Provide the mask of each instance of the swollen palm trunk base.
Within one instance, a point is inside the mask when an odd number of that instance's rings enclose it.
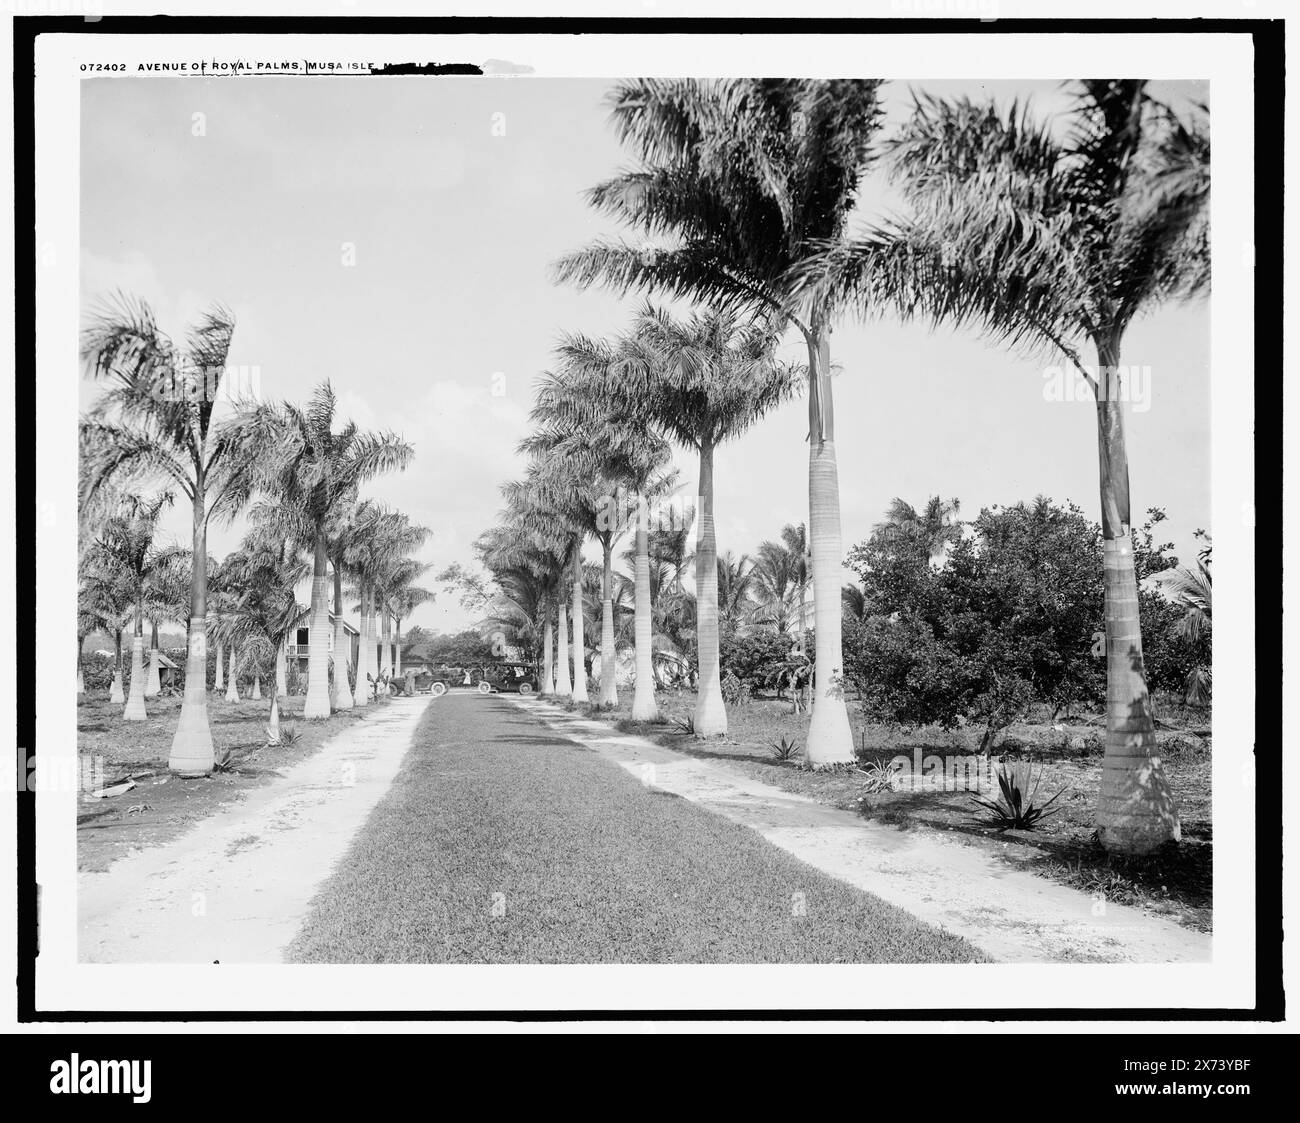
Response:
[[[145,704],[145,678],[143,654],[143,637],[137,636],[133,639],[130,692],[123,713],[123,719],[129,721],[143,721],[148,719]]]
[[[168,763],[170,770],[182,776],[199,776],[208,774],[212,769],[215,757],[208,719],[206,681],[206,637],[202,619],[196,617],[191,623],[184,692],[178,727],[172,742]]]
[[[558,696],[566,697],[572,694],[569,671],[569,658],[567,632],[567,609],[562,601],[558,606],[557,619],[556,659],[555,670],[556,677],[555,692]]]
[[[548,695],[555,693],[554,677],[553,654],[554,643],[551,623],[548,619],[544,626],[543,641],[543,667],[542,678],[539,688],[539,694]]]
[[[693,717],[694,732],[697,737],[724,736],[728,731],[727,717],[721,691],[717,565],[713,505],[714,494],[713,475],[713,448],[705,443],[700,454],[699,503],[699,526],[696,563],[698,673],[698,695]]]
[[[146,674],[145,697],[150,699],[157,696],[161,693],[159,648],[153,647],[150,651],[148,668]]]
[[[636,535],[634,629],[635,637],[635,680],[631,716],[637,721],[657,721],[659,716],[655,693],[652,646],[653,628],[649,570],[648,535],[644,513],[640,513]]]
[[[812,766],[854,762],[853,739],[844,697],[841,628],[841,548],[838,473],[834,441],[810,441],[809,484],[810,513],[809,534],[811,544],[815,639],[815,657],[813,703],[806,750],[806,759]]]
[[[309,634],[308,689],[303,714],[304,720],[322,720],[330,717],[329,656],[327,590],[328,577],[321,573],[313,577],[312,596],[312,614]]]
[[[606,598],[602,606],[601,671],[599,702],[601,706],[618,707],[618,698],[616,679],[616,651],[615,646],[612,602]]]
[[[225,697],[227,702],[237,703],[240,699],[237,687],[237,678],[232,668],[232,670],[229,676],[227,691]]]
[[[1157,751],[1154,724],[1144,672],[1137,589],[1131,540],[1126,535],[1118,539],[1104,539],[1107,666],[1107,736],[1098,813],[1101,843],[1110,851],[1141,855],[1181,836],[1178,811]]]
[[[341,710],[354,708],[355,700],[349,677],[348,640],[341,613],[336,621],[334,641],[335,660],[334,660],[335,708]]]
[[[110,688],[110,704],[123,704],[125,700],[123,684],[123,677],[121,671],[116,671],[113,677]]]
[[[575,702],[585,702],[589,700],[585,659],[585,642],[584,638],[580,556],[575,554],[575,585],[572,610],[572,640],[573,672],[572,696]]]
[[[363,611],[361,624],[362,638],[359,645],[357,683],[354,699],[358,705],[370,705],[373,700],[372,696],[371,681],[376,672],[375,657],[375,642],[373,614],[369,609],[367,601],[367,609]]]

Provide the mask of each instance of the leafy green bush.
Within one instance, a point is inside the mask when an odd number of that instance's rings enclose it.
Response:
[[[751,692],[776,687],[775,679],[782,665],[787,661],[794,646],[793,638],[774,629],[757,629],[742,635],[729,631],[720,636],[720,663],[724,678],[729,674],[734,676],[740,685],[747,685]]]
[[[1032,705],[1043,704],[1053,720],[1077,706],[1098,707],[1104,699],[1105,682],[1102,542],[1100,528],[1072,504],[1058,505],[1041,496],[1033,502],[984,509],[961,536],[949,535],[941,553],[924,534],[878,533],[850,550],[849,563],[861,576],[861,613],[846,612],[843,622],[845,674],[871,719],[902,725],[976,723],[984,727],[982,750],[988,752],[1001,729],[1024,716]],[[1145,525],[1134,531],[1134,553],[1149,677],[1153,685],[1183,682],[1188,651],[1170,649],[1171,612],[1180,612],[1144,579],[1177,563],[1167,543],[1156,543],[1154,533],[1165,514],[1152,508]]]
[[[736,706],[741,700],[742,682],[731,670],[727,670],[723,675],[720,686],[724,703],[728,706]]]

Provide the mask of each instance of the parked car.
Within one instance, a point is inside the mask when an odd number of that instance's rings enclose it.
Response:
[[[507,662],[490,665],[484,669],[484,678],[494,692],[515,693],[526,696],[537,692],[539,688],[539,671],[535,664]]]
[[[519,663],[495,663],[481,666],[444,666],[434,667],[416,677],[416,690],[431,692],[435,697],[444,695],[451,689],[473,689],[482,694],[499,693],[517,693],[527,696],[538,691],[539,677],[537,669],[533,664]]]

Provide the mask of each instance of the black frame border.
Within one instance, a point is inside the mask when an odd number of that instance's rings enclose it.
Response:
[[[1254,345],[1255,445],[1253,453],[1256,488],[1262,471],[1278,472],[1282,453],[1282,379],[1260,374],[1282,370],[1283,186],[1285,31],[1283,20],[1181,19],[840,19],[473,17],[226,17],[108,16],[92,23],[75,16],[18,16],[13,19],[15,257],[15,585],[18,634],[36,634],[35,579],[35,458],[27,459],[20,450],[36,448],[34,64],[35,39],[44,34],[252,34],[288,35],[405,34],[409,35],[510,34],[518,35],[809,34],[1229,34],[1250,37],[1254,47],[1255,340]],[[1256,1005],[1252,1008],[974,1008],[818,1010],[764,1009],[613,1010],[336,1011],[39,1011],[35,1006],[37,892],[35,880],[35,792],[17,790],[17,1018],[19,1022],[476,1021],[553,1022],[588,1021],[1161,1021],[1282,1021],[1285,1007],[1282,977],[1282,771],[1280,737],[1268,739],[1273,750],[1256,763]],[[1282,655],[1278,568],[1282,553],[1282,520],[1272,517],[1256,528],[1256,755],[1261,696],[1281,729]],[[26,755],[35,752],[35,700],[31,690],[16,690],[18,775],[25,774]]]

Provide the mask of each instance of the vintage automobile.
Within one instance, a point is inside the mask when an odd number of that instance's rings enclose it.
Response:
[[[533,664],[519,663],[494,663],[477,666],[435,666],[416,676],[416,690],[427,691],[438,697],[453,689],[471,689],[483,694],[498,693],[516,693],[526,696],[536,692],[539,684],[538,670]]]

